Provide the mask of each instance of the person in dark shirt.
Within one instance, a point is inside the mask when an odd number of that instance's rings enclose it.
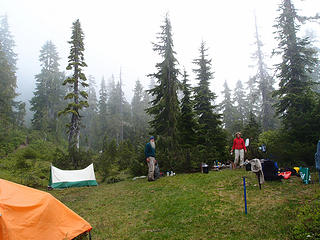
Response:
[[[145,149],[145,155],[148,166],[148,181],[153,181],[155,180],[154,175],[155,166],[156,162],[155,155],[155,143],[154,138],[152,135],[150,138],[150,141],[146,144]]]

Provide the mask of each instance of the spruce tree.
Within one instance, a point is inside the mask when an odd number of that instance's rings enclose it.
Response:
[[[79,86],[86,87],[89,85],[86,82],[86,77],[81,68],[87,67],[87,65],[84,61],[84,34],[81,27],[79,19],[73,23],[71,41],[67,42],[71,45],[70,52],[68,59],[69,65],[65,68],[68,70],[72,70],[73,74],[65,80],[63,84],[69,86],[71,90],[65,97],[65,99],[70,101],[67,106],[61,113],[66,114],[71,114],[71,122],[67,125],[69,134],[68,138],[69,146],[69,152],[71,155],[74,167],[77,168],[78,165],[77,160],[74,156],[75,151],[79,150],[79,144],[81,121],[81,117],[79,113],[81,109],[88,106],[87,97],[88,99],[88,94],[84,91],[79,91]]]
[[[213,105],[216,98],[216,96],[209,88],[210,82],[213,78],[213,73],[211,69],[211,59],[208,59],[207,50],[209,50],[205,47],[205,43],[203,40],[199,50],[200,54],[199,58],[196,59],[192,62],[198,67],[193,70],[196,74],[196,78],[199,82],[198,85],[194,89],[194,101],[195,103],[194,108],[196,113],[198,117],[199,124],[198,137],[198,144],[201,152],[200,159],[206,159],[208,163],[213,163],[213,161],[219,159],[223,151],[224,153],[224,145],[225,141],[221,126],[221,115],[217,113],[217,105]]]
[[[177,160],[178,139],[177,122],[179,114],[179,103],[177,95],[179,84],[178,76],[179,72],[177,68],[178,61],[175,57],[175,51],[173,50],[172,27],[168,15],[166,15],[164,23],[161,27],[161,31],[158,36],[159,42],[154,44],[154,51],[158,52],[162,59],[162,62],[156,64],[157,72],[149,76],[155,78],[157,82],[154,88],[149,90],[151,94],[155,99],[151,102],[152,106],[147,109],[147,113],[154,117],[154,119],[150,121],[151,126],[153,129],[153,133],[156,137],[159,151],[162,155],[163,165],[168,168],[174,168]]]
[[[279,88],[275,93],[279,100],[279,101],[276,105],[277,112],[280,116],[285,130],[296,139],[300,141],[311,141],[310,136],[313,130],[311,129],[309,124],[313,117],[312,113],[314,106],[314,99],[311,88],[313,83],[311,79],[311,74],[317,61],[315,57],[315,53],[314,49],[310,47],[310,43],[308,38],[299,38],[297,34],[300,28],[298,22],[300,18],[297,13],[291,0],[283,0],[279,7],[280,16],[276,19],[277,22],[275,26],[276,30],[276,38],[279,42],[275,53],[282,56],[282,62],[276,65],[278,72],[277,77],[280,79]]]

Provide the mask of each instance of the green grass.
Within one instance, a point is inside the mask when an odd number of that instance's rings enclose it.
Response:
[[[92,234],[93,240],[104,239],[250,239],[291,239],[294,226],[298,220],[297,214],[301,204],[308,204],[320,196],[320,188],[315,174],[311,175],[315,184],[303,185],[299,177],[291,177],[291,179],[280,182],[266,182],[260,191],[257,185],[257,179],[253,173],[242,170],[224,170],[217,172],[211,172],[207,174],[179,174],[173,177],[164,177],[155,182],[147,182],[145,178],[134,181],[124,181],[114,184],[102,184],[97,187],[87,188],[78,188],[50,191],[53,195],[89,222],[93,226]],[[244,207],[242,177],[246,175],[247,187],[248,215],[244,215]]]

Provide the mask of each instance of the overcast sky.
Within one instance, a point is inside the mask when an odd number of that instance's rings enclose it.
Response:
[[[220,94],[224,80],[228,81],[229,86],[233,89],[237,80],[247,81],[252,73],[249,67],[252,63],[251,56],[255,50],[254,44],[254,15],[256,15],[261,39],[265,45],[263,49],[267,56],[266,61],[271,68],[276,59],[270,59],[271,51],[276,45],[273,33],[274,18],[279,15],[277,11],[280,0],[202,0],[192,1],[164,0],[160,1],[150,0],[94,0],[90,1],[80,0],[27,0],[1,0],[0,15],[7,14],[11,33],[14,37],[16,45],[15,51],[18,55],[17,71],[18,83],[18,91],[23,99],[30,99],[35,86],[34,76],[40,72],[40,64],[38,59],[41,48],[47,40],[51,40],[56,45],[60,58],[60,69],[64,71],[67,63],[70,47],[66,41],[70,40],[72,22],[79,18],[85,35],[85,59],[88,66],[85,70],[86,75],[93,75],[99,85],[103,75],[107,81],[113,73],[117,81],[121,69],[126,99],[130,102],[135,82],[138,78],[146,88],[151,80],[145,75],[155,72],[155,65],[159,60],[152,49],[152,42],[156,42],[156,35],[159,31],[167,11],[171,20],[174,46],[181,69],[185,67],[192,80],[193,59],[198,57],[200,44],[203,39],[209,48],[209,56],[212,60],[212,66],[215,73],[210,87],[216,94]],[[312,15],[320,11],[320,0],[294,0],[295,7],[305,14]],[[320,25],[313,24],[307,28],[320,29]]]

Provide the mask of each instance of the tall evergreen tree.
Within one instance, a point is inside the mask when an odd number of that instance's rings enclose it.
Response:
[[[15,43],[12,35],[9,28],[8,20],[7,15],[3,15],[5,16],[0,16],[0,43],[2,47],[2,51],[4,52],[7,59],[7,61],[13,72],[16,72],[16,69],[17,55],[14,51]]]
[[[193,147],[195,145],[196,141],[197,122],[196,115],[194,111],[193,106],[194,103],[191,94],[192,94],[190,85],[188,82],[188,76],[186,71],[184,70],[183,76],[182,87],[183,97],[181,101],[181,114],[179,118],[179,130],[181,145],[182,148],[186,148],[189,149]]]
[[[271,97],[274,90],[274,86],[273,88],[274,81],[272,77],[268,72],[268,68],[264,61],[264,55],[262,50],[263,44],[260,38],[256,18],[255,19],[255,40],[256,50],[253,55],[253,59],[257,61],[256,65],[257,71],[256,69],[256,74],[252,78],[258,83],[259,97],[261,98],[261,102],[259,105],[260,112],[258,115],[260,116],[261,120],[262,129],[265,131],[273,129],[276,127],[277,120],[275,114],[275,110],[273,106],[275,103],[275,99]]]
[[[194,71],[196,75],[196,79],[199,81],[198,85],[194,89],[195,96],[194,97],[195,106],[194,106],[196,114],[197,114],[199,123],[198,138],[198,144],[201,149],[201,159],[207,159],[208,163],[213,163],[213,161],[219,159],[220,155],[224,150],[224,146],[221,146],[225,143],[224,137],[222,133],[221,123],[221,115],[217,113],[217,105],[213,105],[216,98],[216,96],[209,88],[210,82],[213,78],[213,74],[211,68],[211,59],[208,59],[207,50],[209,50],[205,47],[205,43],[203,40],[199,50],[200,54],[199,58],[197,58],[192,62],[198,67],[192,71]]]
[[[82,87],[87,87],[88,85],[86,82],[86,77],[82,70],[83,67],[87,67],[87,65],[84,61],[84,35],[80,23],[79,19],[73,23],[71,41],[69,41],[70,46],[71,44],[70,54],[68,58],[69,63],[66,69],[73,71],[73,75],[65,80],[63,84],[66,85],[68,84],[72,90],[65,97],[65,99],[70,101],[65,109],[60,113],[67,114],[71,114],[71,119],[70,124],[67,125],[69,133],[68,139],[69,145],[69,151],[71,154],[74,167],[77,168],[78,163],[76,159],[73,154],[79,148],[80,128],[81,117],[79,113],[80,110],[85,107],[88,107],[88,101],[87,103],[88,94],[84,91],[79,91],[79,85],[81,84]]]
[[[23,105],[19,106],[20,102],[15,102],[14,99],[18,94],[16,92],[16,67],[17,55],[14,50],[15,43],[10,31],[7,16],[0,16],[0,84],[0,112],[1,114],[0,119],[6,126],[10,123],[13,124],[15,120],[15,113],[13,109],[19,110]]]
[[[51,41],[47,41],[43,46],[40,52],[39,60],[41,64],[42,68],[40,73],[35,76],[36,80],[36,90],[34,93],[34,97],[30,100],[31,105],[31,109],[34,113],[32,121],[33,128],[39,130],[56,132],[56,127],[57,115],[58,111],[62,106],[63,96],[65,92],[62,88],[62,84],[64,76],[59,70],[59,58],[58,53],[55,46]]]
[[[246,99],[247,104],[246,111],[246,117],[249,117],[250,112],[256,116],[260,115],[259,114],[260,96],[257,84],[258,84],[256,78],[254,77],[250,77],[248,81],[246,82],[247,88],[246,87],[248,94],[247,92]]]
[[[259,136],[261,132],[261,127],[257,118],[252,112],[250,112],[248,118],[247,122],[246,122],[242,131],[243,136],[244,136],[249,139],[250,139],[250,144],[248,148],[247,158],[250,159],[257,158],[259,153],[258,154],[259,142]]]
[[[135,84],[134,93],[131,104],[132,110],[132,123],[134,131],[135,139],[135,140],[140,142],[145,141],[146,138],[148,134],[148,118],[145,112],[145,110],[148,106],[146,101],[148,101],[148,99],[143,99],[148,96],[144,90],[142,85],[140,81],[138,79]]]
[[[86,110],[81,113],[83,116],[83,124],[85,127],[83,130],[83,134],[85,137],[82,142],[84,142],[87,147],[89,148],[93,148],[96,150],[100,150],[99,147],[98,143],[100,139],[99,140],[98,133],[98,102],[96,92],[96,85],[95,78],[91,75],[89,75],[88,78],[89,87],[88,90],[88,102],[89,106]]]
[[[107,92],[106,85],[104,77],[103,77],[101,81],[99,92],[99,98],[98,105],[100,120],[100,122],[102,122],[106,123],[107,113],[107,101],[108,97]],[[103,126],[101,130],[106,131],[106,128],[104,127]]]
[[[224,89],[222,92],[223,96],[224,96],[223,100],[220,105],[220,110],[222,111],[223,121],[224,126],[226,130],[227,130],[231,133],[233,132],[232,129],[235,119],[235,107],[233,106],[233,102],[231,96],[231,90],[228,85],[226,80],[224,84]]]
[[[193,108],[194,103],[191,94],[191,87],[189,83],[187,72],[184,70],[182,85],[183,96],[181,100],[181,114],[178,120],[178,125],[181,147],[186,158],[182,162],[184,170],[191,170],[192,166],[191,159],[191,151],[196,144],[197,136],[197,129],[198,127],[197,122],[196,115]]]
[[[246,96],[245,92],[243,88],[242,82],[239,79],[236,84],[236,86],[234,90],[234,96],[233,101],[237,103],[236,107],[236,120],[238,123],[237,125],[242,128],[245,122],[247,113],[248,113],[247,108]],[[239,131],[240,129],[236,130]]]
[[[177,68],[178,61],[175,57],[175,51],[173,50],[172,27],[168,15],[166,15],[164,23],[161,27],[161,31],[158,36],[159,42],[154,44],[154,51],[158,52],[163,60],[155,65],[158,71],[159,72],[149,75],[157,80],[157,83],[155,87],[149,91],[155,98],[151,103],[152,105],[146,112],[154,117],[150,122],[154,134],[158,136],[158,146],[163,154],[163,165],[168,168],[173,168],[176,163],[177,158],[176,154],[178,147],[177,136],[178,138],[177,121],[179,113],[179,103],[177,95],[177,92],[179,84],[178,76],[179,72]]]
[[[276,38],[279,42],[275,53],[282,56],[282,62],[277,65],[278,75],[276,76],[280,79],[279,88],[276,92],[276,96],[279,98],[279,102],[276,104],[277,112],[280,116],[285,130],[300,141],[311,141],[310,137],[313,133],[314,129],[310,129],[309,121],[313,118],[311,113],[314,107],[314,100],[311,89],[312,83],[311,78],[311,74],[317,61],[315,57],[315,53],[314,49],[310,47],[310,43],[308,38],[300,38],[297,36],[300,26],[298,23],[299,17],[291,1],[292,0],[283,0],[279,7],[280,16],[276,19],[277,22],[275,26],[277,35]]]
[[[15,89],[16,89],[16,76],[10,65],[7,60],[6,54],[5,53],[2,49],[1,44],[0,45],[0,119],[1,123],[0,124],[3,126],[7,126],[8,122],[12,122],[13,113],[12,109],[13,103],[14,98],[17,96]]]

